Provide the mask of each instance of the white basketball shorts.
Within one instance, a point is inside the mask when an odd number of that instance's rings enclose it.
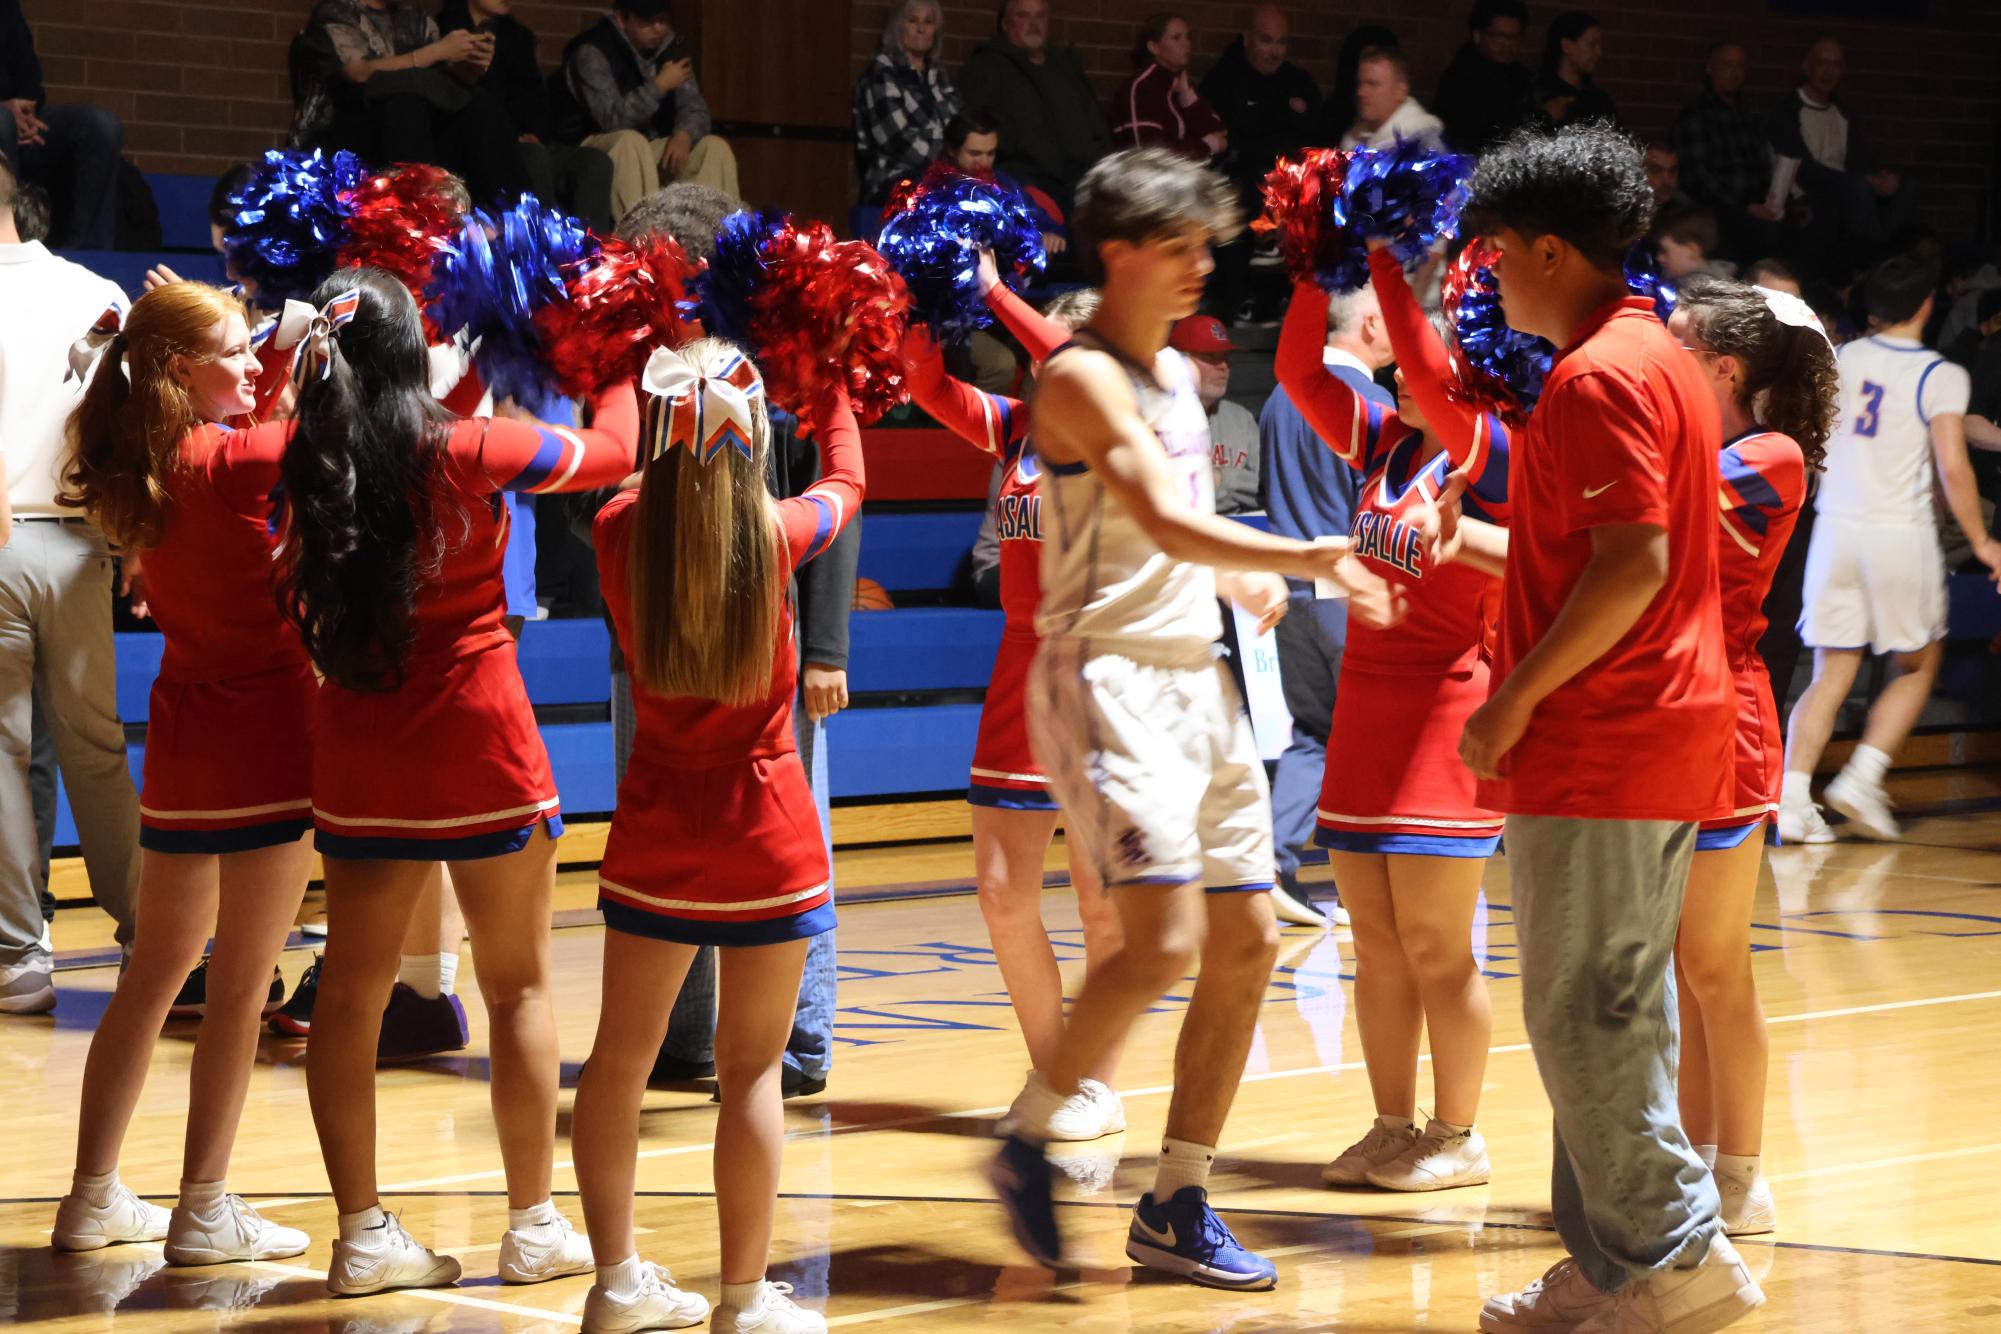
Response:
[[[1947,605],[1944,562],[1934,526],[1890,523],[1822,514],[1813,529],[1804,576],[1800,634],[1807,647],[1831,649],[1868,649],[1877,653],[1916,652],[1945,636]]]

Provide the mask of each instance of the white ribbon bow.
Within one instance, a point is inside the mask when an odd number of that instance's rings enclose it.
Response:
[[[641,375],[642,389],[662,401],[653,409],[650,458],[678,446],[689,449],[703,464],[710,461],[726,447],[734,447],[747,459],[753,459],[753,402],[764,398],[764,386],[752,362],[734,351],[705,371],[696,369],[669,348],[655,350]]]
[[[316,311],[297,345],[292,363],[291,378],[297,384],[308,375],[324,380],[330,372],[332,339],[335,332],[350,323],[356,316],[360,302],[359,288],[337,295]]]
[[[1821,335],[1832,347],[1832,342],[1822,322],[1810,306],[1800,297],[1790,293],[1761,286],[1753,287],[1761,296],[1774,316],[1784,325],[1808,328]]]
[[[84,335],[73,342],[68,353],[69,369],[64,378],[65,385],[72,379],[86,380],[104,351],[121,331],[124,310],[121,305],[114,303],[107,307]],[[120,373],[129,377],[121,356],[117,363]]]

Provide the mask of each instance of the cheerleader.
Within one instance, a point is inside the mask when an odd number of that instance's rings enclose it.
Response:
[[[279,600],[322,674],[312,786],[316,846],[326,860],[328,932],[308,1057],[308,1095],[341,1222],[327,1284],[342,1295],[453,1282],[461,1266],[420,1246],[380,1205],[375,1176],[374,1071],[378,1034],[414,902],[437,861],[447,862],[478,960],[478,981],[491,1023],[492,1103],[508,1187],[509,1225],[500,1245],[500,1277],[530,1283],[589,1269],[589,1248],[554,1209],[549,1197],[558,1069],[550,991],[548,933],[560,821],[554,782],[504,623],[502,491],[548,492],[605,486],[630,470],[638,425],[631,386],[610,389],[595,402],[595,430],[575,431],[504,419],[456,419],[430,395],[419,310],[405,286],[378,269],[342,269],[323,284],[281,472],[288,514],[278,555]]]
[[[1502,816],[1481,807],[1456,747],[1464,722],[1486,699],[1498,585],[1475,569],[1433,565],[1422,550],[1424,517],[1445,493],[1454,470],[1465,480],[1468,513],[1506,523],[1508,434],[1492,416],[1455,403],[1446,390],[1452,375],[1443,340],[1428,324],[1386,242],[1371,242],[1370,274],[1399,367],[1397,410],[1387,414],[1323,367],[1321,352],[1330,297],[1312,283],[1295,289],[1277,351],[1277,377],[1317,434],[1365,477],[1354,520],[1354,552],[1369,568],[1409,592],[1409,618],[1386,629],[1351,619],[1329,738],[1316,841],[1328,849],[1355,934],[1357,1015],[1377,1114],[1375,1126],[1322,1170],[1329,1185],[1424,1191],[1485,1182],[1490,1174],[1484,1140],[1473,1127],[1491,1034],[1490,998],[1469,943],[1483,872],[1500,839]],[[1427,1028],[1431,1038],[1435,1109],[1422,1133],[1414,1120],[1419,1040]]]
[[[164,1239],[169,1264],[204,1265],[290,1257],[306,1250],[307,1234],[273,1224],[225,1189],[226,1172],[257,1048],[258,1028],[277,960],[298,912],[308,878],[314,675],[271,596],[272,514],[282,435],[221,425],[250,423],[283,380],[281,354],[263,381],[241,300],[200,283],[162,280],[136,302],[70,420],[64,503],[83,509],[115,544],[144,555],[150,611],[166,643],[151,695],[140,807],[140,911],[131,956],[92,1039],[83,1080],[73,1187],[60,1203],[51,1239],[62,1250]],[[117,1180],[119,1150],[146,1081],[152,1045],[213,928],[215,946],[206,969],[206,1012],[193,1049],[181,1189],[172,1213],[143,1201]]]
[[[1759,1165],[1769,1048],[1751,966],[1750,927],[1767,827],[1777,816],[1784,767],[1780,720],[1768,671],[1756,648],[1767,624],[1762,606],[1805,500],[1808,472],[1819,470],[1837,413],[1839,371],[1831,344],[1810,309],[1795,296],[1698,276],[1683,287],[1668,329],[1698,358],[1716,396],[1722,419],[1720,583],[1726,644],[1738,705],[1732,810],[1700,826],[1674,952],[1681,1025],[1679,1099],[1684,1130],[1715,1173],[1726,1236],[1772,1232],[1777,1210]]]
[[[716,1058],[720,1104],[713,1163],[721,1234],[721,1299],[711,1328],[731,1333],[821,1334],[825,1319],[791,1302],[789,1285],[766,1281],[782,1146],[782,1063],[810,938],[834,928],[828,856],[792,729],[796,663],[791,610],[784,595],[787,573],[822,553],[859,509],[864,489],[859,435],[844,388],[831,383],[815,405],[822,477],[797,499],[772,500],[764,483],[770,432],[762,383],[755,367],[728,343],[708,338],[654,354],[645,371],[651,453],[638,477],[604,506],[593,526],[602,589],[632,680],[638,729],[599,874],[606,931],[600,1025],[574,1103],[571,1140],[597,1274],[582,1320],[590,1332],[677,1328],[700,1323],[710,1305],[635,1253],[633,1199],[641,1102],[675,997],[699,946],[720,947]]]
[[[1058,806],[1029,744],[1025,711],[1028,670],[1039,644],[1034,619],[1040,596],[1041,523],[1036,481],[1040,471],[1029,442],[1030,403],[986,393],[948,376],[938,349],[921,327],[914,326],[904,346],[912,400],[963,439],[997,458],[1003,471],[997,506],[1003,635],[986,690],[968,788],[979,904],[1034,1070],[1046,1070],[1063,1034],[1064,1002],[1061,974],[1041,916],[1045,856],[1056,826]],[[1044,317],[1000,283],[993,257],[983,253],[978,270],[989,306],[1039,366],[1097,307],[1094,290],[1066,296]],[[1123,1106],[1111,1086],[1119,1052],[1114,1046],[1050,1121],[1051,1140],[1090,1141],[1125,1129]],[[1082,928],[1087,972],[1117,944],[1118,918],[1090,863],[1074,842],[1065,845]]]

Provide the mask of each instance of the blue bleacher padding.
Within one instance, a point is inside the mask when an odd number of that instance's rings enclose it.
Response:
[[[961,564],[976,539],[983,515],[977,510],[962,511],[869,513],[864,517],[859,575],[880,583],[886,590],[939,590],[951,587]]]
[[[166,248],[205,251],[211,248],[208,202],[215,183],[215,177],[172,173],[147,173],[145,178],[154,198],[162,229],[162,243]]]
[[[77,835],[74,821],[71,815],[65,786],[58,771],[57,784],[57,808],[56,828],[53,842],[56,848],[74,848],[77,843]],[[136,789],[140,783],[142,772],[143,745],[130,742],[127,747],[128,766]]]
[[[969,608],[944,607],[856,613],[850,617],[851,644],[848,671],[851,691],[913,691],[984,688],[988,681],[1001,634],[1003,617],[1000,612]]]
[[[157,265],[164,264],[182,278],[224,286],[229,285],[221,256],[211,251],[200,253],[127,252],[119,251],[61,251],[64,257],[115,283],[134,299],[142,292],[145,272]]]
[[[156,632],[126,632],[115,635],[116,683],[116,698],[119,717],[126,723],[147,722],[151,687],[158,672],[164,649],[164,638]]]
[[[855,797],[961,790],[965,788],[982,706],[970,703],[904,708],[846,709],[829,720],[827,737],[830,796],[835,799]]]
[[[600,617],[531,621],[525,624],[518,650],[519,667],[532,704],[539,706],[606,703],[610,696],[609,657],[609,631]]]
[[[1950,637],[1960,639],[1991,639],[2001,632],[2001,595],[1990,578],[1983,574],[1963,573],[1951,575],[1948,580],[1949,607],[1948,632]]]

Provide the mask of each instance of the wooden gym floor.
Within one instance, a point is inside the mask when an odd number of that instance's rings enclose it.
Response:
[[[1322,1189],[1320,1164],[1365,1127],[1371,1114],[1338,934],[1289,929],[1213,1186],[1217,1203],[1240,1237],[1278,1262],[1281,1285],[1270,1294],[1221,1294],[1132,1273],[1121,1256],[1128,1207],[1149,1184],[1185,987],[1142,1020],[1120,1078],[1132,1125],[1126,1135],[1066,1151],[1078,1178],[1065,1217],[1093,1268],[1050,1275],[1021,1260],[981,1175],[991,1120],[1018,1088],[1025,1061],[972,897],[852,903],[841,916],[838,1055],[827,1095],[788,1107],[790,1129],[773,1271],[842,1328],[1124,1331],[1473,1330],[1481,1298],[1532,1279],[1561,1254],[1547,1217],[1548,1110],[1522,1035],[1505,863],[1495,863],[1477,930],[1498,1020],[1481,1120],[1496,1170],[1491,1185],[1424,1196]],[[1747,1331],[2001,1329],[2001,1133],[1994,1114],[2001,1082],[2001,815],[1989,813],[2001,781],[1962,770],[1904,783],[1901,800],[1941,812],[1912,822],[1907,843],[1773,850],[1757,907],[1756,966],[1773,1037],[1767,1158],[1782,1230],[1742,1245],[1772,1300]],[[291,1263],[166,1270],[157,1245],[60,1256],[47,1245],[55,1200],[67,1186],[76,1093],[89,1035],[113,982],[112,968],[67,967],[54,1017],[0,1020],[0,1083],[8,1102],[0,1170],[0,1318],[51,1328],[198,1329],[389,1331],[575,1329],[590,1279],[503,1289],[494,1270],[505,1205],[486,1099],[483,1018],[465,973],[474,1040],[464,1056],[380,1074],[384,1198],[420,1238],[462,1257],[468,1277],[455,1289],[335,1302],[320,1286],[334,1221],[307,1114],[301,1046],[265,1040],[231,1184],[272,1217],[311,1232],[315,1246]],[[714,1119],[704,1091],[649,1093],[639,1175],[642,1252],[713,1298],[718,1278],[708,1158]],[[163,1203],[175,1189],[192,1025],[167,1032],[124,1159],[124,1180]],[[566,873],[554,950],[567,1085],[592,1040],[601,942],[587,872]],[[963,844],[841,854],[842,889],[966,880],[970,862]],[[103,957],[103,918],[83,908],[58,915],[56,946],[70,964]],[[1045,907],[1072,956],[1078,939],[1067,889],[1052,888]],[[558,1142],[557,1202],[580,1223],[564,1143]],[[297,948],[284,959],[289,984],[311,957]]]

